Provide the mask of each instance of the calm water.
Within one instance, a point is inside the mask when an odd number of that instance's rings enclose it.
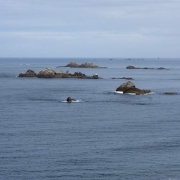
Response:
[[[58,180],[56,179],[69,180],[83,179],[92,180],[180,180],[180,174],[180,59],[135,59],[131,60],[117,59],[110,60],[106,59],[31,59],[12,59],[0,58],[0,80],[1,84],[0,93],[0,179],[5,180]],[[52,67],[55,71],[64,70],[68,68],[55,68],[58,66],[67,64],[71,61],[75,61],[78,63],[89,61],[101,66],[107,66],[107,69],[67,69],[71,72],[80,71],[89,76],[97,72],[102,79],[95,80],[89,79],[54,79],[20,78],[17,77],[20,72],[25,72],[29,69],[33,69],[37,72],[47,67]],[[136,86],[143,89],[150,89],[153,93],[145,95],[126,95],[114,93],[115,89],[127,80],[117,79],[112,79],[112,77],[120,78],[125,76],[133,78]],[[128,70],[124,68],[129,64],[139,67],[165,67],[171,70]],[[73,103],[64,103],[68,95],[80,101]],[[179,95],[162,95],[165,91],[177,92]]]

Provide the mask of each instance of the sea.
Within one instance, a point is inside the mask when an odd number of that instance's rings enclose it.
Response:
[[[180,180],[180,59],[166,58],[115,58],[111,59],[107,58],[0,58],[0,177],[1,180],[102,180]],[[56,71],[81,72],[89,76],[97,73],[100,78],[96,79],[30,78],[22,78],[18,77],[19,73],[25,73],[28,69],[32,69],[37,73],[41,70],[50,67]],[[116,88],[128,80],[118,78],[129,77],[133,78],[132,82],[139,88],[151,90],[151,93],[144,95],[124,94],[116,92]],[[99,66],[108,67],[99,69],[83,68],[73,68],[57,67],[66,65],[72,61],[80,64],[84,62],[91,62]],[[163,70],[149,69],[126,69],[127,65],[132,65],[136,67],[141,67],[156,68],[163,67],[168,69]],[[66,100],[69,96],[77,100],[71,103],[67,103]],[[174,95],[165,95],[164,92],[174,92]]]

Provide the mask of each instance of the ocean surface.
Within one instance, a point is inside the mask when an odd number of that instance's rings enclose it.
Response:
[[[0,179],[5,180],[82,180],[180,180],[180,59],[124,59],[116,58],[112,59],[63,58],[0,58],[0,175]],[[55,71],[68,70],[72,73],[78,71],[90,75],[97,73],[103,79],[52,79],[30,78],[19,78],[18,74],[32,68],[36,73],[47,67],[52,67]],[[139,88],[152,90],[151,94],[141,95],[120,94],[115,92],[116,88],[128,80],[120,79],[111,79],[116,78],[129,77],[133,78],[132,82]],[[57,66],[62,66],[67,64],[73,60],[80,64],[84,62],[91,62],[100,66],[106,66],[108,69],[99,69],[57,68]],[[150,67],[155,68],[164,67],[170,70],[137,69],[137,70],[126,69],[127,65],[132,65],[136,67]],[[69,96],[78,100],[72,103],[67,103],[65,99]],[[176,95],[164,95],[163,92],[176,92]]]

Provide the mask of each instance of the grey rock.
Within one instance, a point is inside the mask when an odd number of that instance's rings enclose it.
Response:
[[[116,90],[117,91],[124,91],[125,89],[135,87],[135,84],[133,82],[129,81],[127,82],[126,82],[120,85]]]
[[[148,90],[147,90],[136,88],[134,83],[130,81],[126,82],[120,85],[116,90],[117,91],[121,91],[124,93],[122,94],[131,93],[135,93],[137,95],[149,93],[152,91]]]
[[[40,71],[37,76],[39,78],[55,78],[56,73],[53,69],[49,68],[47,68],[45,69]]]
[[[29,69],[29,71],[28,69],[26,73],[21,73],[20,72],[19,77],[37,77],[37,75],[34,71]]]

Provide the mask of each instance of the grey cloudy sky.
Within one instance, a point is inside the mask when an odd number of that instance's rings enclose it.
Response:
[[[0,57],[120,57],[180,57],[180,0],[0,0]]]

